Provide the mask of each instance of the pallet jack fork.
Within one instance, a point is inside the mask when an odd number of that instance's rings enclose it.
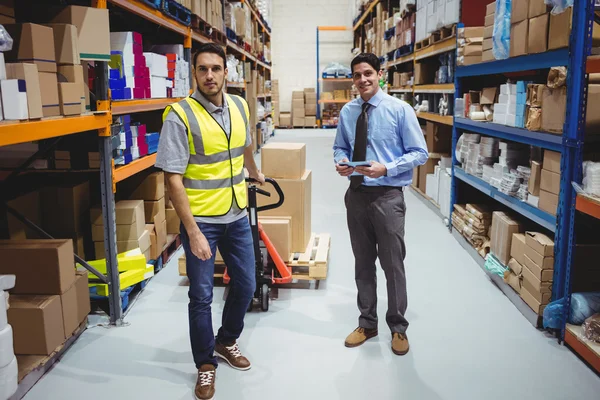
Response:
[[[258,212],[279,208],[284,203],[284,194],[275,180],[271,178],[266,178],[266,182],[272,185],[275,189],[279,197],[278,202],[259,207],[257,203],[257,196],[258,194],[270,197],[270,193],[256,186],[256,181],[249,179],[245,179],[248,183],[248,209],[253,239],[255,258],[256,282],[256,289],[254,295],[254,299],[258,299],[261,303],[261,309],[268,312],[269,306],[269,296],[270,288],[274,285],[290,283],[292,279],[291,267],[288,267],[285,262],[279,254],[258,220]],[[229,284],[230,278],[225,267],[223,279],[225,284]],[[253,309],[253,302],[250,302],[249,311]]]

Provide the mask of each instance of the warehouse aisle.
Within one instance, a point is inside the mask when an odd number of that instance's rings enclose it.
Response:
[[[349,350],[343,346],[344,338],[357,326],[356,294],[353,276],[353,261],[345,219],[343,196],[347,183],[335,174],[331,158],[332,130],[279,131],[274,140],[307,142],[307,167],[313,169],[313,231],[332,233],[329,279],[317,289],[282,289],[267,313],[255,312],[247,316],[245,333],[240,341],[241,347],[254,364],[252,370],[238,373],[222,363],[217,374],[217,399],[246,400],[283,399],[359,399],[371,397],[384,400],[409,399],[430,400],[527,398],[548,400],[573,398],[592,399],[600,392],[600,379],[567,349],[534,329],[494,285],[442,225],[442,221],[407,190],[407,270],[409,291],[410,353],[404,357],[394,356],[390,349],[390,335],[385,324],[385,290],[383,272],[379,271],[379,291],[380,335],[359,348]],[[189,349],[186,280],[179,278],[175,260],[151,282],[126,319],[130,326],[111,329],[97,327],[89,329],[58,364],[24,399],[31,400],[86,398],[90,400],[121,399],[191,399],[196,376]],[[215,289],[215,327],[222,308],[224,288]]]

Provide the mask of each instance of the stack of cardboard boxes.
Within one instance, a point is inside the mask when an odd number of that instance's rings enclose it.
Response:
[[[273,114],[273,125],[276,127],[280,126],[280,95],[279,80],[271,80],[271,94]]]
[[[458,36],[457,59],[457,65],[468,65],[480,63],[482,60],[482,56],[484,49],[484,37],[483,39],[484,29],[481,27],[460,27],[457,32]]]
[[[280,255],[286,261],[291,253],[305,252],[311,235],[311,202],[312,170],[306,170],[306,145],[299,143],[269,143],[262,148],[261,155],[261,168],[265,176],[274,178],[281,188],[284,194],[284,202],[282,206],[273,210],[263,211],[259,217],[270,239],[277,240],[276,248],[281,249]],[[278,196],[275,190],[269,184],[262,188],[271,193],[271,197],[258,196],[258,205],[262,206],[276,202]],[[291,244],[286,237],[291,229]],[[285,227],[289,224],[290,228]]]
[[[544,151],[543,166],[541,171],[539,191],[539,207],[540,209],[553,215],[556,215],[560,191],[561,173],[561,153],[546,150]]]
[[[7,312],[9,305],[8,291],[14,287],[15,279],[15,275],[0,275],[0,381],[3,383],[0,386],[0,398],[5,399],[9,399],[16,391],[18,387],[18,367],[17,360],[14,353],[13,338],[13,331],[12,327],[8,322],[8,317]]]
[[[521,297],[538,315],[542,315],[545,307],[549,302],[551,297],[553,276],[554,272],[554,241],[542,233],[530,232],[525,232],[525,247],[524,264],[522,270],[523,282],[522,280]]]
[[[190,9],[193,14],[199,17],[213,27],[221,32],[225,32],[225,23],[223,15],[223,5],[222,0],[176,0],[181,4]],[[240,22],[240,27],[243,28],[244,24]],[[235,32],[235,24],[233,29]]]
[[[490,236],[491,242],[490,253],[503,265],[508,265],[511,257],[511,252],[513,236],[516,233],[522,233],[524,230],[522,223],[510,214],[499,211],[494,211],[492,215],[492,224],[490,230]]]
[[[305,102],[305,120],[304,127],[315,127],[317,124],[316,119],[317,109],[317,105],[316,92],[314,88],[307,88],[304,90]]]
[[[412,185],[417,188],[423,193],[430,193],[432,198],[437,203],[440,196],[440,189],[446,185],[440,185],[440,179],[444,176],[442,172],[451,166],[451,159],[449,155],[451,148],[452,129],[448,126],[427,121],[425,135],[429,157],[426,163],[416,168],[413,173],[413,180]]]
[[[8,311],[8,322],[12,326],[14,342],[14,350],[20,370],[26,370],[42,359],[51,354],[69,338],[85,320],[90,311],[90,305],[87,273],[76,271],[73,258],[73,245],[71,240],[13,240],[0,242],[0,256],[4,260],[0,265],[0,274],[11,274],[16,276],[15,286],[10,291],[10,307]]]
[[[316,114],[317,108],[316,93],[314,88],[307,88],[302,91],[294,91],[292,94],[292,124],[286,124],[287,120],[287,114],[281,114],[280,118],[281,126],[306,127],[316,127]]]
[[[302,91],[293,91],[292,96],[292,126],[297,127],[304,127],[306,114],[304,92]]]

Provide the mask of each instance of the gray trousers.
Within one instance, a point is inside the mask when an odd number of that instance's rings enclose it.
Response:
[[[368,329],[378,328],[377,301],[376,259],[379,258],[387,283],[388,305],[386,320],[391,332],[405,333],[409,324],[404,316],[407,306],[406,280],[404,262],[406,249],[404,240],[406,207],[402,188],[361,186],[358,190],[348,189],[345,196],[345,203],[347,211],[347,220],[355,262],[355,278],[358,291],[357,302],[360,313],[359,326]]]

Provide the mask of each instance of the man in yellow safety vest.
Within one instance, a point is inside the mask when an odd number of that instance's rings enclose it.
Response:
[[[224,93],[224,85],[227,74],[225,54],[221,46],[211,43],[202,45],[194,56],[193,65],[197,89],[192,95],[167,107],[164,113],[156,166],[165,171],[169,193],[174,207],[181,220],[181,236],[186,256],[186,267],[189,280],[189,321],[192,352],[198,372],[195,394],[197,399],[204,400],[214,398],[217,357],[224,359],[229,365],[238,370],[249,370],[252,364],[241,353],[237,343],[244,326],[244,317],[256,290],[253,239],[247,215],[247,197],[244,170],[245,165],[251,177],[263,184],[265,178],[254,163],[248,103],[242,98]],[[223,309],[222,324],[215,338],[212,325],[211,308],[213,293],[214,262],[217,247],[225,262],[231,279],[230,290]]]

